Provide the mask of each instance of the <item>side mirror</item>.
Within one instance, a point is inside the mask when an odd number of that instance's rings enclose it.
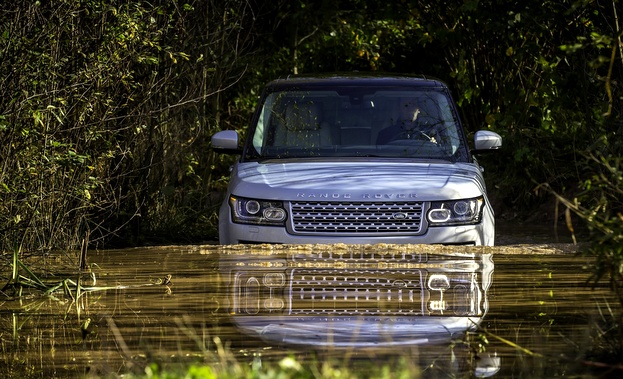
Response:
[[[239,137],[237,132],[233,130],[224,130],[214,134],[211,139],[212,149],[217,152],[221,153],[234,154],[241,154],[242,150],[239,146]]]
[[[480,130],[475,133],[474,140],[474,150],[472,150],[472,154],[480,154],[489,152],[497,150],[502,147],[502,137],[496,133],[491,131],[485,130]]]

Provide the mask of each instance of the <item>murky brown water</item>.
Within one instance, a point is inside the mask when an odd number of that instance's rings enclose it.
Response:
[[[488,248],[445,248],[421,246],[366,246],[250,247],[225,249],[215,246],[164,247],[88,252],[93,274],[82,281],[86,291],[75,302],[60,290],[49,297],[33,296],[15,300],[7,298],[0,301],[0,378],[18,374],[39,377],[109,376],[143,368],[152,361],[168,365],[193,362],[222,363],[221,345],[239,362],[258,363],[293,355],[300,360],[377,360],[384,363],[396,356],[407,357],[421,372],[421,377],[444,378],[491,374],[495,377],[519,377],[523,378],[592,375],[593,364],[583,361],[586,351],[604,344],[596,336],[612,323],[617,304],[606,287],[591,288],[584,285],[591,262],[568,251],[569,245],[548,246],[532,245]],[[80,327],[90,320],[85,331]]]

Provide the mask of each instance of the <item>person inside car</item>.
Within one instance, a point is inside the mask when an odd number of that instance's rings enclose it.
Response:
[[[430,142],[437,143],[435,136],[435,131],[431,127],[430,116],[423,111],[417,99],[413,98],[401,98],[399,105],[398,116],[395,122],[391,125],[381,130],[377,137],[377,145],[387,144],[393,141],[415,139],[427,138]]]

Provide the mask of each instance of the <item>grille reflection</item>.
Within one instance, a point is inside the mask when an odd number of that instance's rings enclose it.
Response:
[[[294,270],[291,281],[292,295],[291,314],[298,315],[315,315],[320,314],[343,315],[423,315],[423,299],[421,272],[417,271],[356,271],[334,270]]]
[[[491,284],[493,269],[492,254],[465,254],[455,253],[433,254],[401,252],[354,252],[345,248],[340,251],[324,251],[321,244],[298,251],[285,251],[269,255],[239,254],[221,257],[220,275],[229,272],[232,296],[230,314],[233,322],[242,332],[253,335],[271,343],[340,348],[416,345],[435,340],[449,340],[476,327],[488,311],[487,292]]]

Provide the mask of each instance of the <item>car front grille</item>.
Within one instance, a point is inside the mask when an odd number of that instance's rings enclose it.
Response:
[[[335,202],[313,201],[294,201],[290,202],[293,232],[301,234],[315,234],[319,233],[341,235],[355,234],[360,235],[401,234],[408,234],[412,235],[422,233],[423,202]]]

